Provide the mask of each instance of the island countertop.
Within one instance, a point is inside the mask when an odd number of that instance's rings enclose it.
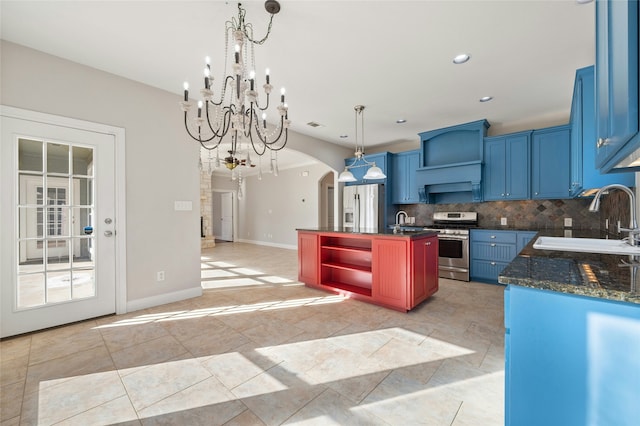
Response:
[[[540,231],[520,253],[499,275],[499,283],[585,296],[610,300],[640,304],[640,294],[639,287],[636,283],[637,268],[623,264],[629,261],[629,256],[555,251],[534,249],[533,245],[539,236],[547,236],[560,237],[569,236],[575,238],[607,238],[606,234],[599,231],[585,230],[572,230],[567,236],[564,229],[548,229]]]
[[[392,229],[372,230],[374,229],[361,228],[355,231],[351,228],[336,227],[334,228],[297,228],[296,231],[327,233],[337,233],[351,235],[360,235],[379,236],[405,238],[421,238],[437,234],[438,232],[421,230],[401,230],[396,233]]]

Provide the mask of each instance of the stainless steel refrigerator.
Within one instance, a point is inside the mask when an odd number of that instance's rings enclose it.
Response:
[[[377,232],[383,229],[384,225],[384,185],[380,184],[361,185],[345,186],[343,190],[343,225],[347,231],[360,232]]]

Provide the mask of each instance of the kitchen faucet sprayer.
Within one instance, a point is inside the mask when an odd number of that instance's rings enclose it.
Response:
[[[610,184],[599,189],[595,195],[594,198],[589,207],[589,212],[595,212],[599,211],[601,197],[611,189],[618,189],[624,192],[629,196],[630,210],[630,221],[629,228],[619,228],[619,231],[625,231],[630,233],[627,242],[631,245],[639,245],[640,241],[637,239],[640,234],[640,229],[638,229],[636,213],[636,204],[634,192],[629,188],[620,184]]]

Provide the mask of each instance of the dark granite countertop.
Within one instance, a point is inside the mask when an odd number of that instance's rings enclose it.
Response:
[[[608,234],[598,231],[586,230],[546,229],[539,231],[537,235],[505,269],[500,273],[499,282],[503,284],[508,284],[617,301],[621,301],[640,304],[640,292],[635,280],[636,268],[622,265],[624,261],[629,261],[629,256],[555,251],[534,249],[533,245],[538,236],[568,237],[579,238],[607,238]]]
[[[416,230],[406,230],[394,233],[393,229],[387,229],[377,230],[362,228],[355,230],[351,228],[336,227],[334,228],[297,228],[296,231],[316,232],[327,233],[337,233],[353,235],[360,235],[383,236],[388,237],[417,238],[422,238],[426,236],[437,235],[437,233],[432,231]]]

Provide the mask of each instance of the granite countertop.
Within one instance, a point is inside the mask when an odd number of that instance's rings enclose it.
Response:
[[[412,229],[406,229],[400,232],[394,233],[393,229],[386,229],[376,230],[364,228],[360,228],[356,232],[352,228],[337,227],[333,228],[297,228],[296,231],[316,232],[327,233],[329,232],[334,233],[338,233],[354,235],[386,236],[408,238],[422,238],[426,236],[437,235],[437,232]]]
[[[608,238],[607,234],[599,231],[583,230],[545,229],[538,232],[538,234],[500,274],[499,279],[500,283],[592,297],[640,304],[640,286],[636,285],[636,267],[623,266],[623,261],[628,261],[630,256],[539,250],[532,247],[538,236],[568,237],[579,238]]]

